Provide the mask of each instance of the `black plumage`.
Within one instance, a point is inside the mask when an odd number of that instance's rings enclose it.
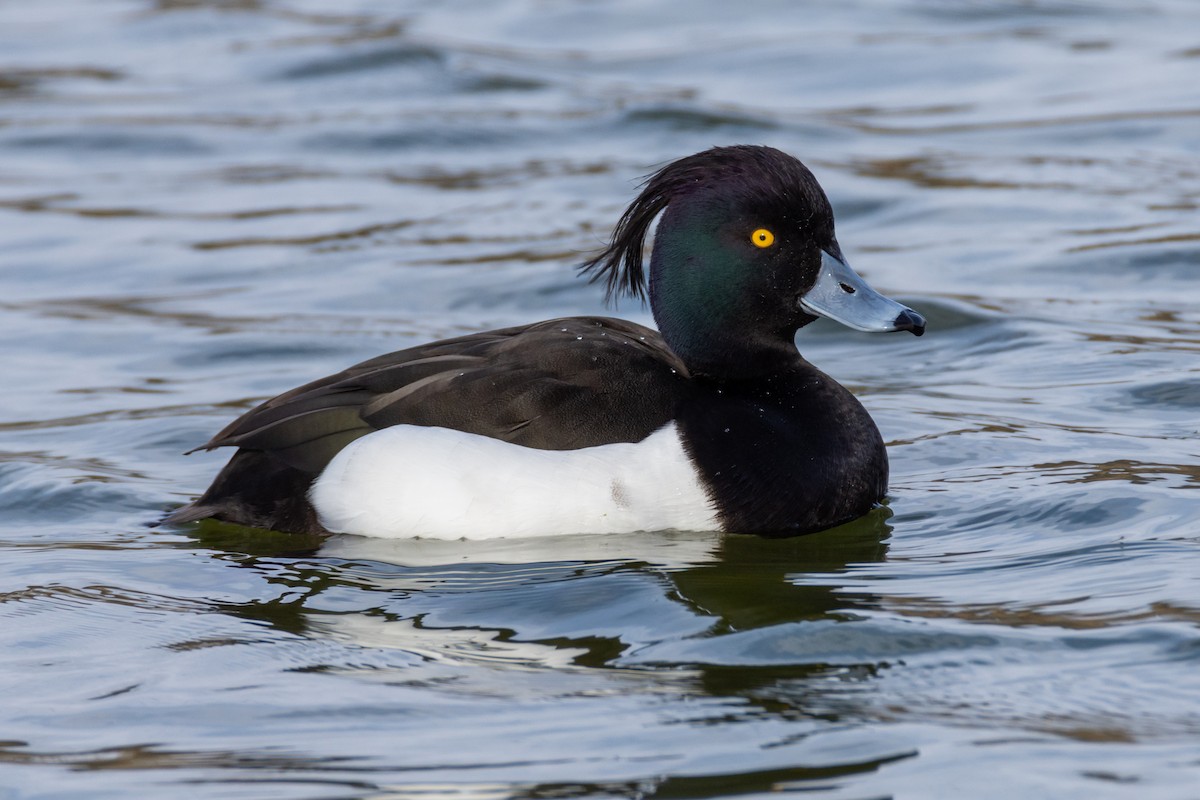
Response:
[[[648,296],[662,335],[632,322],[596,317],[560,319],[435,342],[374,358],[271,399],[237,419],[199,450],[233,445],[238,451],[201,498],[167,518],[176,523],[211,517],[241,524],[300,532],[324,530],[306,495],[314,480],[343,447],[361,436],[397,424],[444,427],[545,450],[570,450],[620,442],[638,442],[673,421],[725,530],[776,534],[815,531],[866,513],[886,492],[888,465],[882,440],[870,416],[850,393],[799,356],[793,334],[816,317],[800,302],[817,281],[826,258],[843,265],[828,201],[812,174],[794,158],[769,147],[720,147],[678,160],[653,175],[617,224],[610,246],[580,268],[614,295]],[[661,213],[648,277],[642,268],[642,251],[651,223]],[[908,309],[904,330],[923,331],[923,320]],[[752,244],[751,232],[771,231],[771,245]]]

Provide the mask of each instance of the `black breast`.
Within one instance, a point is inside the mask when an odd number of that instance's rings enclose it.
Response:
[[[691,381],[695,396],[681,408],[678,421],[684,441],[714,499],[725,531],[785,535],[821,530],[861,516],[885,496],[889,469],[881,434],[864,408],[847,389],[802,360],[795,370],[764,379],[742,382]]]

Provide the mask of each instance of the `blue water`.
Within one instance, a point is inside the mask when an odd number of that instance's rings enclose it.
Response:
[[[61,1],[0,5],[0,757],[0,798],[702,798],[797,793],[816,798],[1200,798],[1200,38],[1200,7],[1189,0],[767,3],[570,2],[316,3],[299,0]],[[889,507],[837,530],[789,541],[684,533],[468,543],[289,537],[217,526],[165,530],[147,525],[202,490],[228,454],[181,455],[261,399],[381,352],[464,332],[604,309],[600,292],[571,269],[603,241],[643,175],[662,163],[716,144],[769,143],[805,159],[834,201],[842,247],[860,273],[929,317],[927,336],[868,336],[820,322],[800,333],[801,352],[859,394],[889,441],[893,475]],[[617,313],[647,322],[646,310],[626,302]]]

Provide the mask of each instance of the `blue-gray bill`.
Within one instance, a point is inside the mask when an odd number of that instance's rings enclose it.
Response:
[[[910,331],[918,337],[925,331],[925,319],[917,312],[877,292],[843,260],[823,251],[820,275],[811,289],[800,297],[800,306],[809,313],[829,318],[854,329],[871,332]]]

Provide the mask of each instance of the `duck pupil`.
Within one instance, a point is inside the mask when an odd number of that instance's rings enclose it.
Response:
[[[841,289],[845,292],[850,294],[854,294],[856,290],[854,287],[849,285],[845,283],[840,283],[839,285]]]

